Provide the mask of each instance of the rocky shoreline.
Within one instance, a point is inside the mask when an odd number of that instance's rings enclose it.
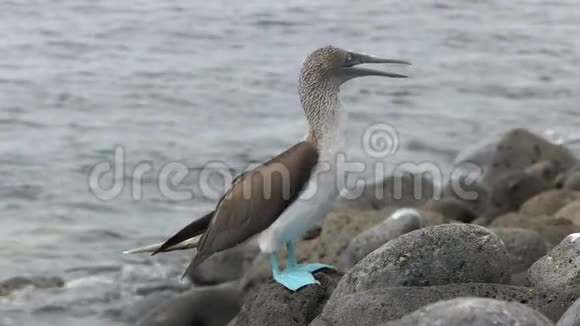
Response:
[[[421,178],[421,199],[414,195],[415,175],[403,176],[401,199],[393,200],[394,177],[388,177],[379,184],[386,195],[384,199],[373,198],[371,189],[378,185],[368,185],[362,197],[339,205],[325,220],[322,226],[297,243],[298,261],[320,262],[337,266],[339,271],[323,270],[314,275],[322,284],[292,292],[272,281],[269,260],[260,254],[255,243],[251,242],[213,256],[188,275],[194,287],[184,291],[151,291],[143,295],[142,301],[125,308],[123,323],[142,326],[231,325],[311,325],[315,326],[364,325],[404,326],[409,325],[538,325],[580,326],[580,166],[575,157],[563,146],[554,144],[524,129],[514,129],[500,138],[492,157],[484,164],[478,161],[485,173],[476,183],[458,177],[442,189],[443,197],[433,199],[434,188],[428,179]],[[20,280],[0,282],[0,296],[23,286],[49,286],[45,280],[29,284]],[[476,192],[477,198],[465,199],[454,190],[453,183]]]

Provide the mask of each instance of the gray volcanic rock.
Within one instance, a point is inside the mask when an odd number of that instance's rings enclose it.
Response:
[[[507,251],[501,240],[494,233],[483,227],[466,224],[449,224],[425,228],[405,234],[388,242],[368,255],[345,274],[332,296],[334,298],[357,292],[379,287],[439,285],[453,283],[481,282],[486,283],[504,283],[509,281],[509,271]]]
[[[533,263],[546,254],[547,250],[546,245],[540,234],[533,230],[518,228],[490,228],[490,230],[498,236],[505,244],[508,254],[509,266],[512,274],[526,271]]]
[[[251,265],[256,256],[260,253],[256,241],[250,241],[241,245],[235,247],[215,254],[211,256],[205,261],[194,269],[188,272],[187,276],[194,284],[201,285],[213,285],[223,283],[240,279]]]
[[[388,322],[382,326],[414,326],[418,325],[427,326],[437,326],[441,325],[450,326],[510,326],[514,325],[527,326],[550,326],[554,324],[540,313],[520,303],[508,302],[486,298],[459,298],[446,301],[438,302],[422,308],[396,321]]]
[[[242,308],[239,314],[236,318],[234,325],[238,326],[251,325],[278,325],[282,326],[289,325],[295,326],[300,325],[307,325],[321,312],[324,305],[340,279],[340,275],[331,271],[323,271],[315,273],[315,278],[322,283],[319,285],[313,285],[307,286],[295,292],[288,290],[281,285],[272,281],[262,285],[251,294],[246,297]]]
[[[567,236],[572,233],[580,232],[580,226],[573,224],[570,220],[562,218],[556,218],[552,216],[543,215],[537,216],[529,216],[521,214],[512,213],[499,216],[490,225],[490,227],[516,227],[534,230],[540,234],[546,243],[548,250],[562,241]]]
[[[348,269],[353,266],[364,257],[387,242],[401,235],[417,229],[421,228],[421,217],[418,211],[414,209],[399,209],[383,222],[361,233],[352,239],[347,247],[344,251],[339,259],[339,265],[344,270]]]
[[[580,233],[576,233],[568,236],[559,244],[552,249],[548,254],[537,261],[528,269],[528,279],[531,285],[539,288],[558,289],[562,289],[575,286],[580,282]]]
[[[507,172],[523,170],[539,162],[546,161],[552,162],[558,170],[566,170],[572,167],[576,164],[576,158],[569,150],[562,146],[554,144],[543,138],[525,129],[518,128],[507,132],[498,143],[490,166],[485,169],[484,184],[493,184],[496,179]]]
[[[564,206],[576,200],[580,199],[580,193],[568,190],[561,190],[555,189],[546,191],[531,198],[522,205],[520,209],[521,214],[533,216],[534,215],[553,215]]]
[[[219,326],[225,325],[236,316],[240,309],[241,303],[241,297],[237,282],[225,284],[217,286],[195,288],[189,291],[159,305],[143,317],[137,324],[139,326],[187,326],[196,325]]]
[[[580,295],[580,287],[561,291],[554,291],[499,284],[475,283],[465,283],[423,287],[406,287],[376,288],[336,298],[332,297],[327,303],[322,312],[310,325],[315,326],[375,325],[392,320],[398,319],[429,304],[460,297],[477,297],[490,298],[525,304],[542,313],[553,321],[557,321],[566,310]]]
[[[58,277],[14,277],[0,282],[0,296],[6,296],[10,294],[15,291],[25,288],[30,287],[46,289],[47,288],[59,288],[64,286],[64,280]]]
[[[557,323],[556,326],[580,326],[580,299],[578,299],[568,308]]]
[[[467,204],[460,200],[455,198],[444,198],[437,200],[433,199],[426,202],[421,208],[421,210],[435,212],[437,212],[441,214],[445,217],[449,219],[458,221],[468,223],[474,220],[477,216],[476,214]]]

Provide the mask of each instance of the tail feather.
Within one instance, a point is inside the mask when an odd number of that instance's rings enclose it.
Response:
[[[165,250],[185,241],[201,234],[206,231],[210,223],[214,213],[214,210],[206,215],[194,221],[179,231],[173,236],[165,242],[156,250],[151,254],[154,255]]]

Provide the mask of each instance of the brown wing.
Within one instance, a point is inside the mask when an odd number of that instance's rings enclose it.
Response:
[[[318,161],[318,152],[315,146],[307,142],[300,142],[278,156],[258,167],[241,175],[224,196],[217,205],[216,210],[207,230],[200,240],[197,253],[187,270],[194,268],[212,254],[232,247],[246,240],[252,236],[268,228],[296,198],[303,189]]]
[[[209,225],[213,216],[214,212],[213,211],[198,219],[197,219],[183,228],[173,236],[164,243],[155,251],[150,255],[154,255],[167,249],[186,240],[201,234],[205,232]]]

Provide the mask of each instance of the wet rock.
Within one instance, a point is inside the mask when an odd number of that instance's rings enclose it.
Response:
[[[485,216],[489,217],[490,220],[500,215],[508,212],[517,211],[527,200],[540,193],[548,189],[548,185],[543,180],[536,176],[519,171],[515,171],[499,176],[492,185],[487,210]]]
[[[558,170],[566,170],[572,167],[576,164],[576,158],[569,150],[562,146],[554,144],[543,138],[525,129],[518,128],[507,132],[498,143],[490,166],[485,169],[484,184],[493,184],[496,179],[507,172],[520,171],[525,169],[539,162],[546,161],[552,162]]]
[[[331,271],[323,271],[315,273],[315,278],[322,283],[319,285],[313,285],[307,286],[295,292],[288,290],[281,285],[272,281],[262,285],[245,298],[243,306],[239,314],[236,318],[234,325],[238,326],[253,325],[290,325],[294,326],[303,325],[308,325],[321,311],[340,278],[340,275]]]
[[[349,209],[344,209],[330,213],[324,220],[320,236],[311,240],[301,240],[296,242],[296,253],[298,262],[319,262],[335,266],[339,266],[339,258],[350,242],[355,236],[383,221],[385,217],[390,215],[391,211],[383,210],[368,210],[364,211]],[[270,260],[266,255],[258,255],[244,276],[241,281],[244,292],[250,291],[255,286],[268,281],[272,279]],[[279,251],[279,260],[281,267],[286,264],[285,250]]]
[[[240,309],[241,303],[240,291],[238,289],[237,284],[234,282],[217,286],[196,288],[189,291],[159,305],[144,316],[137,324],[139,326],[187,326],[196,325],[219,326],[225,325],[236,316]]]
[[[532,230],[519,228],[491,228],[490,230],[498,236],[502,240],[506,247],[508,254],[508,265],[512,274],[519,273],[527,270],[533,263],[546,254],[547,250],[546,245],[540,234],[537,232]]]
[[[421,229],[403,235],[390,241],[368,255],[346,273],[333,294],[333,298],[378,287],[442,285],[443,284],[476,282],[504,283],[509,281],[509,266],[507,266],[507,251],[501,240],[494,233],[482,227],[468,224],[448,224]]]
[[[107,314],[109,317],[116,316],[114,318],[133,326],[136,323],[144,316],[161,304],[174,298],[177,294],[172,291],[161,291],[159,292],[155,292],[147,295],[141,299],[121,309],[114,311],[108,311]]]
[[[401,235],[417,229],[421,228],[421,216],[417,210],[405,208],[396,211],[389,217],[381,223],[359,234],[351,240],[349,244],[342,254],[339,260],[339,266],[344,270],[350,268],[367,255],[387,242]]]
[[[382,326],[413,326],[417,325],[430,326],[442,325],[451,326],[495,326],[502,325],[509,326],[513,325],[532,326],[550,326],[554,324],[540,313],[520,303],[508,302],[486,298],[459,298],[435,303],[422,308],[396,321],[388,322]]]
[[[9,295],[13,292],[26,288],[30,287],[43,289],[50,288],[59,288],[64,286],[64,280],[58,277],[41,277],[16,277],[10,278],[0,282],[0,296],[5,296]]]
[[[557,321],[566,310],[580,294],[580,287],[561,291],[542,290],[510,285],[481,283],[465,283],[423,287],[404,287],[376,288],[343,296],[338,298],[333,297],[328,301],[321,314],[313,321],[312,326],[375,325],[392,320],[398,319],[429,304],[461,297],[475,297],[490,298],[525,304],[530,307],[540,312],[553,321]]]
[[[243,244],[227,250],[214,254],[196,268],[190,271],[187,276],[194,284],[201,285],[213,285],[232,281],[240,279],[251,265],[256,256],[259,254],[259,248],[255,240]]]
[[[553,215],[564,206],[576,200],[580,199],[580,194],[576,192],[566,190],[553,189],[544,192],[533,197],[524,203],[520,209],[520,213],[531,216],[536,215]]]
[[[529,229],[533,230],[539,233],[546,243],[548,249],[550,249],[560,242],[567,236],[572,233],[580,232],[580,227],[574,224],[569,220],[562,218],[557,218],[545,215],[533,216],[529,216],[517,213],[509,213],[496,218],[490,225],[490,227],[513,227]]]
[[[421,210],[426,211],[437,212],[449,219],[458,221],[468,223],[474,220],[477,216],[475,212],[466,204],[464,202],[454,198],[445,198],[437,200],[433,199],[426,202],[421,208]]]
[[[556,217],[563,218],[567,219],[571,221],[576,225],[580,225],[580,201],[575,201],[563,207],[555,214]]]
[[[539,288],[558,289],[562,289],[575,286],[580,282],[580,233],[576,233],[568,236],[560,243],[551,250],[548,254],[537,261],[528,269],[528,279],[531,285]]]
[[[568,308],[557,323],[556,326],[580,326],[580,299],[578,299]]]

